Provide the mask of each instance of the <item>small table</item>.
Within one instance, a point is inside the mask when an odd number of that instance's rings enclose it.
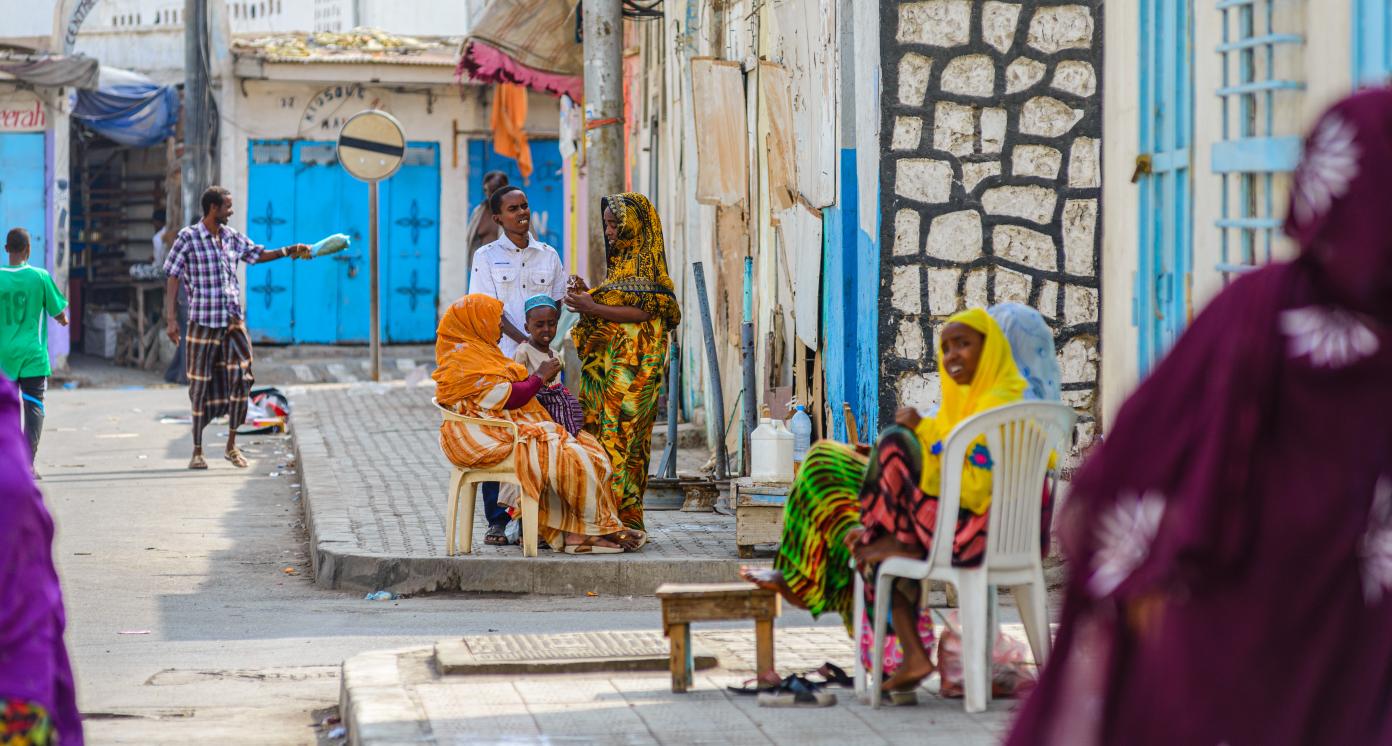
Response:
[[[780,543],[783,524],[784,505],[791,487],[791,483],[769,482],[757,482],[747,477],[732,480],[731,488],[736,520],[736,544],[739,558],[748,559],[754,557],[754,546],[758,544]]]
[[[720,584],[664,584],[657,589],[656,595],[661,601],[665,634],[670,640],[670,665],[673,693],[686,692],[692,685],[693,666],[689,623],[695,622],[751,619],[755,620],[756,658],[756,674],[774,669],[774,619],[780,614],[780,601],[776,592],[741,582]]]

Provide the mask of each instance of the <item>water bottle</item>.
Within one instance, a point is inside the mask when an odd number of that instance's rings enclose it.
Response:
[[[794,437],[793,454],[794,463],[800,464],[805,460],[811,444],[812,424],[810,417],[802,405],[798,405],[791,420],[790,429]]]

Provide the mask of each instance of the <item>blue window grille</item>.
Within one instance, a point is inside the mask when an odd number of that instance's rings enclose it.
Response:
[[[1227,275],[1248,271],[1272,258],[1276,232],[1280,225],[1275,197],[1276,175],[1295,170],[1302,145],[1299,137],[1277,135],[1275,110],[1285,96],[1297,95],[1306,88],[1303,82],[1278,77],[1281,50],[1297,48],[1304,44],[1303,35],[1275,32],[1273,0],[1219,0],[1216,4],[1222,15],[1222,42],[1217,49],[1222,63],[1221,86],[1216,92],[1221,100],[1222,125],[1221,140],[1212,147],[1212,170],[1222,177],[1221,217],[1217,222],[1220,234],[1221,259],[1216,268]]]
[[[1360,84],[1373,84],[1387,81],[1392,75],[1392,3],[1387,0],[1354,0],[1353,48],[1354,58],[1353,68],[1356,82]]]

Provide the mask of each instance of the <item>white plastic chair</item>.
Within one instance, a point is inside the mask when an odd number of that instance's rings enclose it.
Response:
[[[449,489],[446,531],[446,556],[472,553],[475,505],[478,485],[487,482],[507,483],[521,486],[515,468],[518,431],[516,423],[510,420],[489,419],[464,416],[439,403],[435,398],[431,401],[440,411],[444,421],[484,427],[497,427],[509,430],[513,437],[513,446],[507,457],[493,466],[480,469],[466,469],[451,464],[452,472]],[[523,493],[520,503],[523,553],[524,557],[538,557],[538,529],[539,507],[537,501]],[[462,522],[462,535],[459,529]]]
[[[960,423],[944,441],[942,481],[934,543],[925,561],[893,557],[880,564],[876,581],[872,675],[867,689],[859,653],[856,660],[857,691],[868,694],[872,707],[879,707],[883,674],[883,649],[894,578],[907,578],[925,581],[920,601],[927,606],[927,580],[945,581],[957,587],[960,608],[965,706],[967,713],[984,712],[990,699],[992,647],[995,635],[995,586],[1012,586],[1036,664],[1043,666],[1051,644],[1045,581],[1041,556],[1041,500],[1050,454],[1061,451],[1070,440],[1076,413],[1066,405],[1050,402],[1019,402],[983,412]],[[985,555],[979,567],[953,567],[952,550],[960,504],[963,465],[971,443],[984,434],[994,463]],[[854,613],[858,630],[863,611],[863,579],[856,572]]]

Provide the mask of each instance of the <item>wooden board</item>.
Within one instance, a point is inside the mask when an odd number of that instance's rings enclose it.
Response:
[[[662,599],[663,623],[665,629],[672,625],[709,621],[726,621],[748,619],[773,619],[779,615],[779,597],[771,592],[765,591],[757,595],[751,592],[740,595],[718,595],[710,597],[667,597]]]
[[[697,166],[697,201],[706,204],[731,205],[744,201],[748,183],[746,149],[746,103],[744,75],[740,63],[707,57],[693,57],[690,62],[694,100],[693,111],[696,123],[698,161]]]

